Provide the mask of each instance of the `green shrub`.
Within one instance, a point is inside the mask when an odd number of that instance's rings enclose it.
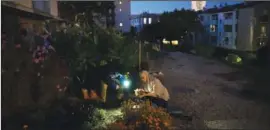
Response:
[[[204,44],[196,44],[195,47],[196,54],[206,57],[212,57],[212,55],[213,55],[215,51],[215,47],[210,45]]]
[[[239,56],[235,54],[228,54],[230,55],[226,56],[225,60],[230,63],[233,64],[242,64],[242,58]]]

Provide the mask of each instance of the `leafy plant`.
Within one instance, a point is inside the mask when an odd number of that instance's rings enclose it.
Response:
[[[87,75],[92,75],[88,73],[100,73],[91,71],[93,70],[98,70],[94,68],[98,68],[105,65],[112,66],[117,66],[123,70],[123,71],[129,69],[137,64],[138,54],[137,45],[135,44],[133,39],[129,39],[121,34],[113,28],[104,29],[94,24],[89,25],[82,16],[76,20],[81,22],[73,25],[69,25],[65,31],[58,32],[54,35],[55,47],[57,52],[62,58],[69,66],[69,70],[72,78],[79,81],[72,85],[77,88],[80,86],[88,86],[92,84],[85,84],[89,78]],[[97,81],[102,79],[96,79]],[[114,69],[110,71],[115,71]]]
[[[92,118],[87,121],[83,124],[83,128],[86,130],[90,130],[90,129],[94,130],[97,129],[97,130],[109,128],[108,125],[109,124],[111,124],[117,121],[118,120],[123,119],[123,112],[122,114],[121,109],[106,110],[104,109],[95,109],[94,113],[93,114],[90,118]]]

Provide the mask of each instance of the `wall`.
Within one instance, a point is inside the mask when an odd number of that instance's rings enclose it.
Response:
[[[239,9],[238,25],[237,30],[238,30],[237,35],[237,42],[236,46],[237,50],[244,51],[252,51],[253,45],[252,47],[253,37],[253,30],[254,22],[253,24],[254,9],[252,8],[242,8],[244,9]]]
[[[54,16],[58,16],[58,2],[55,0],[51,0],[50,3],[50,14]]]
[[[237,23],[236,15],[236,11],[231,11],[227,12],[222,12],[218,14],[218,46],[229,49],[236,49],[235,40],[237,36],[236,30],[236,26],[235,26]],[[224,25],[232,25],[232,31],[230,32],[225,32]],[[232,17],[229,19],[225,19],[225,15],[228,13],[232,13]],[[228,38],[228,44],[225,43],[224,40],[227,36]]]
[[[260,4],[254,7],[254,15],[256,19],[255,20],[254,32],[253,39],[254,39],[253,42],[253,49],[256,50],[260,48],[261,46],[265,46],[263,45],[258,44],[263,41],[264,41],[266,45],[267,44],[267,40],[270,40],[266,38],[264,39],[266,40],[260,40],[261,30],[261,26],[266,26],[266,30],[268,35],[267,35],[269,38],[270,30],[270,24],[269,20],[270,16],[270,3],[266,3],[268,2],[261,4]],[[268,23],[261,23],[259,18],[265,14],[264,11],[265,13],[265,10],[268,16]]]
[[[19,0],[15,2],[19,4],[20,4],[29,8],[32,8],[32,0]]]

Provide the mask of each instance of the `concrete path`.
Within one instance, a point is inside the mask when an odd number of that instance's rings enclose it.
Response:
[[[260,103],[233,95],[229,94],[226,89],[241,90],[243,83],[248,82],[244,80],[228,81],[216,75],[237,71],[234,69],[216,61],[188,54],[184,54],[179,52],[174,52],[164,59],[161,69],[165,76],[165,85],[171,94],[170,107],[176,109],[180,107],[184,108],[189,114],[194,116],[193,121],[191,122],[193,129],[203,129],[207,128],[212,129],[252,129],[256,128],[261,130],[266,129],[270,129],[270,108],[268,104]],[[181,120],[176,119],[175,123],[181,126]]]

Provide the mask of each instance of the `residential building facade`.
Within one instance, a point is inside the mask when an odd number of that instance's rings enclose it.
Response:
[[[17,34],[19,29],[25,29],[32,32],[35,30],[39,30],[40,29],[35,27],[41,27],[45,20],[50,20],[54,19],[57,20],[61,20],[58,16],[58,14],[57,1],[41,1],[25,0],[22,0],[18,1],[3,1],[1,2],[2,12],[2,33],[4,32],[5,33],[9,36],[9,40],[11,40],[14,42],[16,32]]]
[[[255,51],[262,46],[263,46],[268,42],[269,32],[269,12],[270,2],[247,2],[239,4],[225,7],[221,8],[210,9],[205,11],[199,15],[201,22],[205,29],[204,36],[209,43],[215,46],[219,47],[233,50],[246,51]]]
[[[115,0],[115,27],[119,30],[123,32],[129,32],[131,27],[131,22],[130,24],[131,16],[131,5],[130,0]]]
[[[131,21],[131,26],[132,26],[136,28],[137,32],[141,31],[144,26],[147,25],[159,22],[159,15],[157,14],[153,14],[145,12],[146,13],[144,13],[137,15],[132,15],[131,19],[130,23]]]

